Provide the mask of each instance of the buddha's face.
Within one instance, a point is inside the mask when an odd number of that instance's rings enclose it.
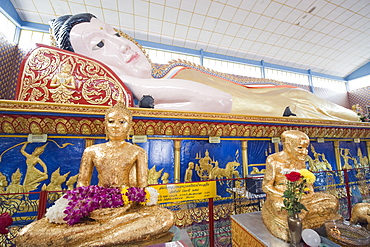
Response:
[[[108,114],[105,121],[106,133],[109,139],[112,140],[123,140],[128,137],[129,132],[130,128],[130,118],[127,116],[119,112],[114,111]]]
[[[307,150],[309,143],[309,139],[302,137],[301,138],[289,140],[287,144],[286,142],[286,150],[292,158],[298,160],[303,161],[305,160],[308,153],[308,148]]]
[[[144,54],[134,43],[124,38],[119,36],[117,32],[109,25],[93,17],[90,22],[86,22],[75,25],[70,32],[70,41],[75,52],[100,61],[112,69],[119,76],[123,75],[141,78],[151,78],[151,66]]]

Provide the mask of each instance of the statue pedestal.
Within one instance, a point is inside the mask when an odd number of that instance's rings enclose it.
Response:
[[[245,214],[231,215],[232,239],[232,243],[233,247],[253,246],[258,247],[262,246],[271,247],[289,247],[289,243],[283,241],[277,238],[270,233],[263,223],[261,213],[260,211]],[[328,239],[320,235],[321,239],[321,243],[326,246],[333,247],[341,247]],[[304,244],[302,241],[302,247]]]
[[[261,246],[274,247],[272,246],[281,247],[289,247],[289,243],[287,243],[273,236],[268,230],[263,223],[262,220],[261,212],[252,212],[252,213],[233,215],[231,217],[232,239],[232,246],[254,246],[258,247]]]
[[[193,247],[192,241],[188,235],[187,231],[184,229],[179,230],[177,227],[172,227],[170,231],[173,231],[174,233],[173,241],[165,243],[155,244],[149,245],[146,247],[169,247],[178,246],[189,247]]]

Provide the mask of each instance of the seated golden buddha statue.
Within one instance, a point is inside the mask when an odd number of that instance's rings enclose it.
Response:
[[[152,206],[142,205],[138,203],[129,203],[119,207],[100,208],[93,211],[79,222],[72,224],[57,224],[52,222],[60,222],[53,220],[49,220],[48,214],[50,209],[48,209],[47,217],[29,224],[20,231],[16,239],[17,246],[108,246],[124,245],[145,246],[153,243],[154,238],[154,243],[167,242],[171,240],[172,234],[168,232],[174,223],[173,213],[169,210],[156,205]],[[148,172],[147,155],[144,149],[125,141],[128,136],[132,123],[131,112],[120,102],[107,110],[104,124],[108,142],[91,146],[85,149],[81,162],[79,176],[76,189],[88,188],[95,166],[98,172],[99,187],[112,189],[129,187],[142,188],[147,187],[147,176]]]
[[[264,224],[273,235],[285,241],[290,241],[289,237],[287,221],[288,214],[286,210],[281,208],[284,206],[283,199],[283,195],[286,188],[286,178],[283,173],[283,169],[294,170],[306,169],[305,159],[308,153],[309,138],[305,133],[295,130],[289,130],[284,132],[281,136],[283,147],[283,151],[268,156],[266,163],[266,171],[262,185],[263,189],[267,196],[262,209],[262,217]],[[312,184],[307,184],[310,192],[302,196],[301,203],[306,207],[307,211],[303,210],[299,215],[302,220],[303,229],[309,228],[312,229],[319,228],[325,221],[329,220],[340,219],[341,217],[338,213],[339,206],[338,201],[335,197],[329,194],[314,192]]]

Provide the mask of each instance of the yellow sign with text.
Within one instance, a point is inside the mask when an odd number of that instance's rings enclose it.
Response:
[[[197,200],[217,197],[216,186],[216,181],[205,181],[207,182],[186,183],[159,185],[149,186],[156,189],[159,193],[158,199],[158,203],[169,203],[181,201],[192,200]]]

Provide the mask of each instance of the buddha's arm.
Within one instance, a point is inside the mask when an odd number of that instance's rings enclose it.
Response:
[[[276,171],[277,162],[270,156],[269,156],[266,161],[266,172],[264,176],[263,185],[263,191],[267,194],[277,195],[282,196],[283,194],[283,192],[275,187]]]
[[[83,154],[81,161],[79,174],[78,178],[77,187],[85,186],[89,186],[90,184],[91,179],[93,171],[94,164],[93,163],[93,153],[90,149],[86,149]]]
[[[146,150],[140,150],[137,157],[136,163],[137,181],[137,186],[140,187],[144,188],[145,187],[148,185],[147,177],[148,171],[148,162],[147,155],[145,151]]]

